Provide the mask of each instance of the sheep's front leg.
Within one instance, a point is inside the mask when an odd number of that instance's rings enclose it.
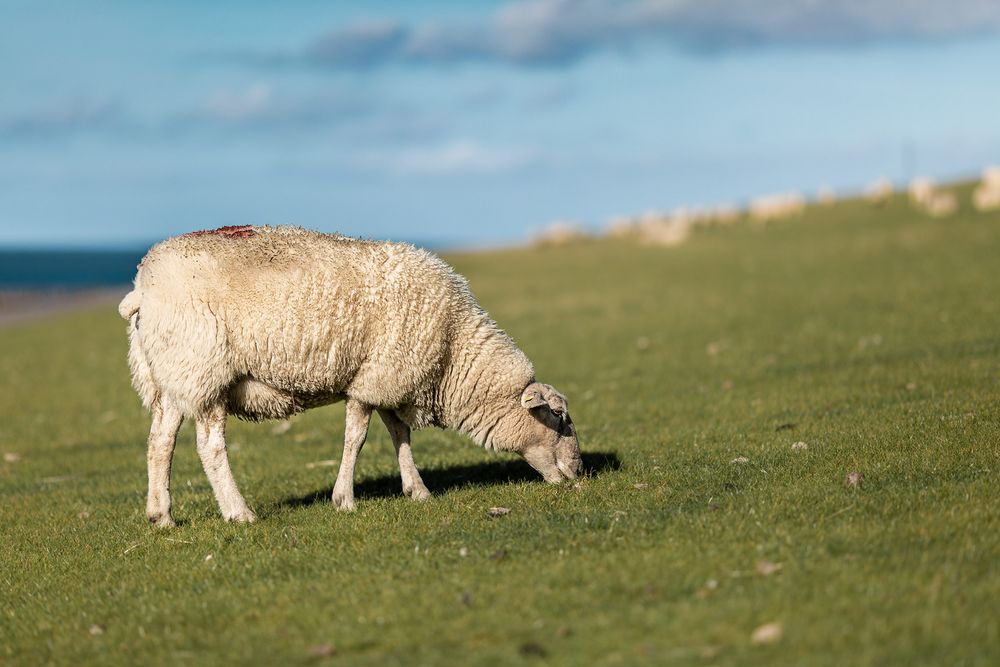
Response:
[[[237,487],[230,468],[225,438],[226,412],[222,405],[214,407],[198,418],[196,431],[197,437],[197,450],[223,516],[228,521],[248,523],[256,521],[256,516],[248,507]]]
[[[378,412],[390,435],[396,450],[401,476],[403,493],[414,500],[420,501],[427,500],[431,495],[422,480],[413,460],[410,441],[411,431],[408,425],[400,419],[396,413],[391,410],[378,409]]]
[[[175,524],[171,516],[170,479],[172,459],[177,435],[183,420],[181,412],[166,398],[160,398],[152,407],[152,422],[148,440],[147,460],[148,474],[148,491],[146,513],[150,523],[158,527],[173,527]]]
[[[354,399],[348,399],[345,406],[346,418],[344,451],[336,482],[332,494],[332,501],[339,510],[346,511],[351,511],[355,508],[353,484],[356,461],[366,439],[372,408]]]

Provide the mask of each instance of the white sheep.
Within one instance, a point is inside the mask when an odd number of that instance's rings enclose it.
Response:
[[[1000,190],[1000,166],[986,166],[982,172],[982,183],[989,188]]]
[[[973,193],[972,201],[976,210],[984,212],[1000,209],[1000,186],[992,186],[985,183],[976,188]]]
[[[932,192],[924,203],[924,209],[927,214],[933,217],[941,218],[950,216],[957,212],[958,208],[958,201],[955,193],[944,191]]]
[[[866,187],[864,195],[866,200],[871,203],[877,205],[882,205],[888,202],[891,198],[894,192],[894,187],[891,181],[885,177],[881,177]]]
[[[378,411],[396,447],[404,494],[420,501],[430,496],[411,458],[410,430],[431,425],[456,429],[488,449],[517,452],[550,483],[577,476],[582,467],[578,441],[565,398],[549,385],[537,383],[531,362],[476,302],[464,279],[434,255],[406,244],[358,240],[297,229],[243,226],[222,228],[168,239],[152,248],[139,265],[134,288],[122,301],[118,310],[129,323],[129,358],[133,384],[153,419],[148,441],[148,519],[157,526],[171,526],[170,470],[176,435],[185,416],[196,419],[197,449],[224,519],[248,523],[256,518],[239,492],[230,469],[224,437],[227,413],[251,420],[283,418],[309,408],[346,400],[345,450],[331,499],[342,511],[354,508],[353,480],[356,457],[364,444],[372,411]]]
[[[805,197],[798,193],[790,192],[761,196],[751,200],[749,207],[749,214],[751,219],[758,222],[765,222],[797,216],[805,212],[806,204]]]
[[[929,201],[933,198],[937,191],[937,187],[935,183],[928,178],[922,177],[916,177],[909,182],[908,189],[908,193],[911,203],[917,206],[926,206]]]

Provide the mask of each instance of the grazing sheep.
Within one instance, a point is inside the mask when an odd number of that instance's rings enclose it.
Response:
[[[940,218],[950,216],[957,212],[958,206],[957,198],[953,192],[932,192],[924,203],[924,209],[927,214],[933,217]]]
[[[1000,167],[995,166],[991,166],[984,169],[982,173],[982,181],[981,185],[977,187],[973,193],[973,205],[979,211],[991,211],[1000,209]]]
[[[985,183],[975,189],[973,193],[973,204],[976,210],[984,212],[1000,209],[1000,186],[990,186]]]
[[[551,224],[533,238],[533,243],[536,247],[557,246],[561,246],[570,245],[587,239],[588,237],[578,224],[566,221],[558,221]]]
[[[887,203],[891,198],[894,192],[893,183],[884,177],[880,177],[866,188],[864,195],[867,201],[875,205],[882,205]]]
[[[751,200],[749,207],[749,214],[751,219],[757,222],[765,222],[787,218],[802,214],[806,207],[806,200],[801,194],[792,192],[761,196]]]
[[[1000,190],[1000,166],[988,166],[983,169],[982,174],[982,183],[989,188]]]
[[[242,226],[195,233],[169,239],[153,247],[139,265],[134,288],[122,301],[118,310],[129,323],[129,359],[134,386],[153,417],[148,443],[148,520],[158,526],[172,526],[169,480],[176,434],[185,416],[196,420],[197,449],[225,520],[249,522],[256,518],[238,490],[230,470],[225,441],[226,418],[229,413],[253,421],[286,417],[309,408],[346,400],[346,425],[343,457],[331,499],[342,511],[354,508],[353,480],[356,457],[364,444],[372,411],[378,411],[396,447],[404,494],[419,501],[430,495],[413,463],[410,430],[432,425],[457,430],[488,449],[517,452],[550,483],[577,476],[581,469],[580,450],[565,398],[550,386],[536,382],[532,363],[476,302],[464,279],[434,255],[406,244],[359,240],[296,229]]]
[[[937,186],[932,180],[922,177],[916,177],[909,182],[908,193],[911,203],[917,206],[926,206],[929,201],[933,198],[937,191]]]

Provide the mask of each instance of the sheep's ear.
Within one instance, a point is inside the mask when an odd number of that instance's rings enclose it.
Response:
[[[543,386],[539,383],[532,383],[523,392],[520,401],[523,408],[530,409],[548,404],[543,394]]]
[[[544,385],[545,390],[544,393],[546,402],[553,413],[561,419],[565,419],[565,417],[568,412],[568,403],[565,397],[555,389],[549,385]]]

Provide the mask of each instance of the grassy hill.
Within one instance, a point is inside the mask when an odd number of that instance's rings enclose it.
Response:
[[[0,452],[12,460],[0,461],[0,664],[551,664],[833,665],[898,664],[996,665],[1000,659],[1000,218],[964,210],[951,220],[929,220],[898,198],[880,209],[856,201],[810,210],[798,221],[702,230],[680,248],[658,248],[611,241],[450,257],[488,310],[534,360],[540,378],[568,394],[590,473],[579,485],[547,486],[522,462],[482,451],[455,434],[432,430],[415,433],[414,455],[434,498],[424,505],[402,498],[390,440],[376,419],[359,462],[358,512],[339,514],[328,504],[343,436],[343,406],[315,410],[293,419],[289,430],[231,421],[229,434],[235,478],[262,521],[249,527],[222,523],[195,451],[190,424],[181,433],[173,472],[175,530],[151,530],[144,517],[146,416],[128,382],[124,325],[112,308],[0,330]],[[751,641],[756,628],[773,623],[770,641]],[[511,508],[505,517],[487,518],[491,505]],[[860,473],[860,485],[844,485],[848,473]]]

